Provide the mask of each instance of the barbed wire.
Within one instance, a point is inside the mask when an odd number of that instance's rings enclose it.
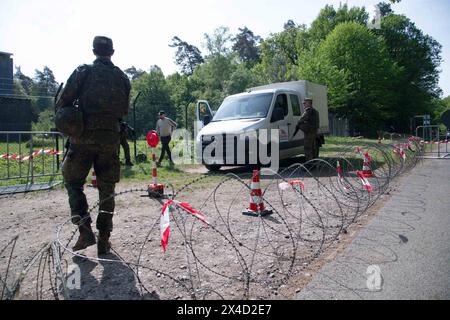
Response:
[[[10,241],[0,253],[12,246],[4,278],[0,277],[3,286],[1,298],[12,299],[18,296],[21,287],[33,265],[37,263],[37,272],[32,276],[35,280],[35,299],[71,299],[71,290],[64,284],[68,277],[67,257],[77,257],[87,260],[126,266],[138,283],[140,296],[155,295],[161,299],[173,299],[181,297],[189,299],[264,299],[277,297],[280,289],[338,241],[341,235],[353,224],[363,217],[382,195],[387,192],[393,179],[413,169],[420,161],[423,150],[417,139],[407,139],[391,144],[361,143],[357,152],[354,144],[343,144],[342,151],[332,158],[315,159],[302,164],[296,163],[261,179],[262,191],[262,200],[267,208],[272,211],[272,215],[251,217],[241,214],[247,208],[249,195],[252,189],[247,177],[230,173],[220,176],[218,183],[211,182],[211,175],[204,175],[185,184],[177,190],[171,185],[167,186],[168,194],[163,200],[149,197],[147,188],[135,188],[116,193],[115,199],[137,196],[136,200],[125,205],[115,204],[118,212],[131,210],[135,213],[146,210],[145,221],[132,233],[144,235],[134,254],[112,246],[112,252],[118,259],[95,257],[72,251],[69,247],[77,232],[69,219],[58,227],[56,239],[46,244],[28,263],[12,286],[7,285],[8,272],[17,237]],[[162,206],[168,199],[183,202],[189,202],[193,208],[205,215],[209,225],[175,205],[171,210],[171,239],[165,253],[161,250],[159,225]],[[363,165],[375,175],[366,179],[370,183],[371,191],[358,173]],[[281,184],[300,179],[304,184],[304,188],[282,188]],[[363,164],[362,150],[371,156],[371,161]],[[102,203],[96,203],[88,212],[92,216]]]

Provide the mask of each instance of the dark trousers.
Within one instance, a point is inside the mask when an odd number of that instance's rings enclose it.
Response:
[[[317,147],[316,144],[316,133],[305,133],[304,140],[304,149],[306,160],[307,161],[312,160],[314,157],[315,151]]]
[[[166,152],[170,161],[171,162],[172,162],[172,158],[171,153],[169,146],[169,144],[171,140],[171,136],[167,136],[165,137],[161,137],[161,143],[162,145],[161,154],[158,162],[161,162],[163,159]]]
[[[122,134],[120,138],[120,144],[122,147],[124,151],[124,154],[126,162],[131,162],[130,152],[130,148],[127,140],[127,136]],[[120,154],[120,147],[119,149],[119,156]]]

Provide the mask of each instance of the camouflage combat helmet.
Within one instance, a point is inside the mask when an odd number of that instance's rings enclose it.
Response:
[[[76,106],[72,106],[68,107],[63,107],[58,109],[55,116],[55,124],[58,131],[68,136],[78,138],[82,135],[84,127],[83,122],[83,115],[80,109]]]

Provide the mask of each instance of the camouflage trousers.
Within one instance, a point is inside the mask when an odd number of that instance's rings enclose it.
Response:
[[[307,161],[312,160],[314,157],[316,146],[316,134],[314,133],[305,133],[304,140],[304,149],[306,160]]]
[[[124,154],[126,162],[131,162],[130,149],[127,139],[126,135],[124,135],[122,134],[120,138],[120,144],[122,147],[124,151]],[[119,149],[119,156],[120,154],[120,147]]]
[[[119,143],[113,145],[85,144],[71,145],[62,166],[62,172],[68,194],[71,213],[73,223],[79,225],[92,222],[88,210],[88,205],[86,197],[84,193],[84,185],[91,169],[93,165],[97,178],[97,184],[99,195],[99,212],[96,223],[97,229],[103,231],[112,231],[113,227],[112,219],[115,206],[115,201],[114,197],[115,189],[115,184],[120,180],[120,164],[118,154]]]

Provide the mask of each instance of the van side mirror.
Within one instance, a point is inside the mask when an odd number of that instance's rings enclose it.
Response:
[[[277,107],[275,108],[274,108],[271,119],[271,122],[276,122],[284,119],[284,113],[283,108]]]
[[[204,126],[205,126],[211,122],[211,117],[209,115],[205,115],[203,118],[203,122]]]

